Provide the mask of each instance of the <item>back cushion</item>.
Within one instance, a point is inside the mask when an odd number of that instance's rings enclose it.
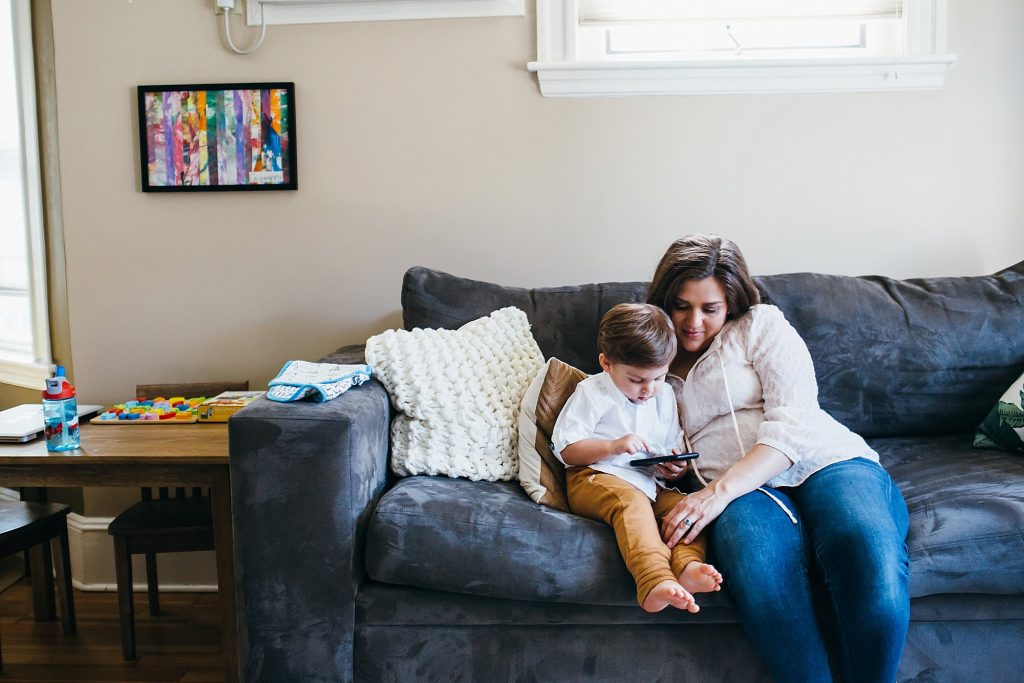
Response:
[[[821,406],[849,428],[866,437],[973,431],[1009,384],[1024,371],[1024,262],[991,276],[897,280],[881,277],[850,277],[805,273],[756,277],[767,302],[778,306],[805,340],[815,364]],[[554,356],[590,374],[598,372],[597,329],[602,315],[617,303],[643,301],[647,283],[610,283],[535,289],[504,287],[416,267],[405,274],[402,298],[405,327],[454,328],[508,305],[526,310],[534,335],[546,359]]]
[[[1007,386],[1024,370],[1024,262],[992,276],[898,280],[881,277],[847,277],[805,273],[759,277],[758,283],[769,302],[778,306],[807,343],[815,366],[821,406],[849,428],[865,437],[972,432]]]
[[[408,330],[418,327],[455,329],[470,321],[507,306],[514,306],[526,312],[532,326],[532,332],[545,358],[555,357],[589,374],[599,373],[597,342],[598,325],[605,312],[618,303],[643,301],[647,283],[609,283],[562,287],[529,289],[503,286],[458,277],[421,267],[414,267],[407,271],[403,282],[402,299],[404,327]]]

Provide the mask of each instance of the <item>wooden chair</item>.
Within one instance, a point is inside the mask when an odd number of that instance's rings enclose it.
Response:
[[[42,549],[43,563],[33,581],[44,581],[47,588],[47,603],[53,606],[53,559],[56,559],[57,590],[60,597],[60,609],[64,634],[70,634],[76,631],[75,617],[68,545],[67,516],[71,509],[67,505],[41,502],[0,502],[0,557],[6,557],[14,553],[38,546]],[[0,656],[0,672],[2,672],[2,656]]]
[[[160,613],[156,556],[160,553],[214,550],[212,512],[208,491],[194,486],[189,497],[185,487],[177,487],[173,497],[167,487],[160,487],[155,498],[151,487],[140,490],[142,500],[116,516],[108,527],[108,533],[114,538],[115,568],[121,626],[123,659],[130,661],[136,658],[132,568],[131,555],[145,554],[149,611],[155,617]],[[192,384],[138,385],[136,391],[137,398],[183,396],[187,397],[204,396],[211,397],[224,391],[248,391],[248,381]],[[199,426],[151,427],[154,428],[183,429],[203,428]],[[133,426],[124,428],[145,429],[149,426]]]

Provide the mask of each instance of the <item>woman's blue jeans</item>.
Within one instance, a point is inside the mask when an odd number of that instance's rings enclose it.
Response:
[[[835,640],[836,665],[846,683],[866,682],[881,683],[895,680],[909,623],[908,558],[905,542],[909,514],[899,489],[880,465],[861,457],[828,465],[796,487],[770,489],[796,516],[800,523],[795,526],[774,501],[758,490],[734,500],[714,523],[709,545],[713,559],[736,603],[746,633],[774,679],[780,683],[832,681],[826,642],[831,638],[817,617],[812,593],[823,583]]]

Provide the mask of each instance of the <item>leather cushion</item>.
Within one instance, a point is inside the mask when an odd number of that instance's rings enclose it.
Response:
[[[580,381],[586,378],[585,373],[552,357],[533,380],[522,401],[518,419],[518,432],[519,480],[527,494],[536,502],[568,513],[569,509],[566,487],[565,466],[556,458],[551,445],[553,428],[562,409]]]

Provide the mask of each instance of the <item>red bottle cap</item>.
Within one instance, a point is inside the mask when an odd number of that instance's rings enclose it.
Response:
[[[75,388],[67,381],[66,377],[60,376],[45,379],[46,389],[40,393],[44,399],[53,400],[57,400],[75,397]]]

